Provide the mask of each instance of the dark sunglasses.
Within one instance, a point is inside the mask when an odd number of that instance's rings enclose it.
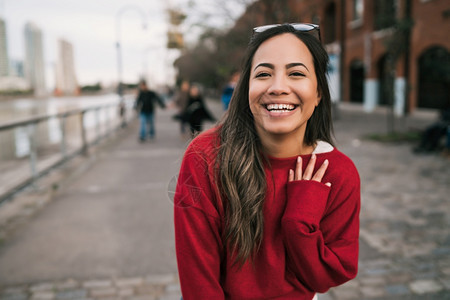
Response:
[[[315,37],[320,41],[321,40],[320,36],[320,32],[319,25],[315,24],[307,23],[292,23],[290,24],[277,24],[265,25],[253,28],[253,35],[263,32],[269,29],[274,28],[279,26],[288,25],[292,26],[295,30],[312,34]]]

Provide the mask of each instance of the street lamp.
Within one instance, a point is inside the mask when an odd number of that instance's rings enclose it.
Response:
[[[135,10],[141,15],[143,23],[142,24],[144,31],[147,26],[146,20],[146,16],[143,10],[137,6],[131,5],[126,5],[119,10],[116,15],[116,41],[117,55],[118,77],[118,88],[117,92],[121,100],[122,99],[123,93],[122,73],[123,73],[122,57],[121,50],[121,44],[120,23],[120,19],[124,12],[128,10]]]
[[[149,65],[148,64],[148,60],[149,52],[151,51],[158,50],[163,50],[163,46],[159,45],[150,45],[143,49],[143,55],[142,60],[143,58],[142,64],[143,68],[142,73],[142,78],[151,81],[149,77],[148,70]]]

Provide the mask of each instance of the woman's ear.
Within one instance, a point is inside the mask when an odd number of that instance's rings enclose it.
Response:
[[[318,106],[320,102],[322,97],[321,92],[318,88],[317,92],[317,96],[316,105],[315,104],[316,108]]]

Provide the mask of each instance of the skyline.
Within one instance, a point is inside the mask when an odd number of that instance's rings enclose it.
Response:
[[[94,2],[67,0],[63,1],[49,0],[40,0],[38,4],[31,0],[2,0],[0,7],[0,15],[6,22],[7,43],[9,59],[25,61],[24,27],[27,22],[32,22],[42,30],[46,80],[48,89],[54,88],[55,82],[54,65],[57,61],[57,41],[62,38],[73,44],[76,75],[80,85],[87,85],[99,82],[105,85],[109,85],[118,80],[117,72],[116,27],[119,23],[122,49],[123,69],[123,82],[137,82],[140,75],[145,75],[150,80],[150,84],[163,84],[174,74],[170,67],[171,63],[179,50],[166,50],[166,34],[168,27],[166,16],[167,1],[152,1],[152,6],[148,5],[150,1],[136,0],[131,3],[125,0],[116,0],[112,1],[100,0]],[[143,19],[142,12],[146,14],[146,31],[142,27]],[[122,10],[121,17],[117,19],[117,13]]]

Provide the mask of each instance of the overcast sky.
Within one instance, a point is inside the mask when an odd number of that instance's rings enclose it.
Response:
[[[136,82],[147,66],[149,71],[145,75],[150,78],[153,84],[159,84],[174,76],[170,68],[171,63],[178,54],[178,50],[166,50],[167,17],[165,11],[169,4],[178,7],[186,5],[187,0],[0,0],[0,13],[6,22],[9,55],[10,59],[24,60],[24,27],[27,22],[33,22],[42,30],[44,46],[44,57],[46,65],[46,77],[47,85],[51,88],[54,83],[53,65],[56,61],[57,51],[57,39],[63,38],[73,44],[76,74],[80,85],[100,83],[109,84],[117,79],[117,53],[115,45],[117,20],[119,19],[123,61],[123,77],[125,82]],[[145,13],[146,31],[142,27]],[[121,17],[117,19],[118,11],[122,11]]]

